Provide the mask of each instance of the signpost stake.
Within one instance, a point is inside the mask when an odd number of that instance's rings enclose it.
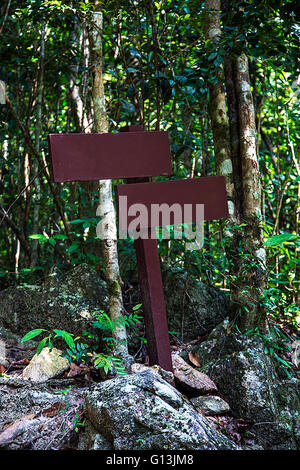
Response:
[[[157,240],[148,238],[150,239],[138,239],[134,241],[138,268],[139,283],[143,305],[144,319],[146,328],[147,346],[150,365],[158,364],[164,369],[173,372],[167,320],[164,297],[162,282],[159,255],[158,253]]]
[[[145,325],[147,341],[147,347],[150,365],[157,364],[165,370],[173,372],[171,353],[167,320],[161,273],[157,242],[155,239],[151,239],[151,230],[149,230],[149,239],[143,239],[140,238],[134,241],[137,262],[139,282]],[[128,126],[122,129],[122,132],[133,132],[143,131],[143,125],[136,125],[134,126]],[[127,178],[126,183],[139,183],[149,181],[149,178]]]
[[[85,181],[101,179],[125,178],[127,183],[116,186],[117,198],[126,195],[128,206],[141,202],[150,213],[152,204],[165,204],[170,207],[175,203],[180,205],[183,211],[186,203],[194,208],[199,204],[204,205],[204,220],[213,220],[229,216],[226,194],[225,178],[220,176],[181,180],[172,180],[161,182],[149,182],[149,176],[170,175],[172,171],[170,148],[167,132],[163,131],[143,132],[143,126],[134,125],[121,128],[122,133],[86,134],[49,134],[49,140],[52,162],[53,178],[55,182],[78,181]],[[173,372],[171,352],[157,241],[151,238],[152,221],[140,229],[149,229],[148,239],[139,238],[134,241],[146,331],[148,352],[150,365],[157,364],[166,370]],[[192,220],[184,220],[188,223],[196,221],[194,212],[187,216]],[[119,213],[119,225],[122,226],[121,218]]]

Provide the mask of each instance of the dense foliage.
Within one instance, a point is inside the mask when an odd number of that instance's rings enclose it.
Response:
[[[163,129],[169,132],[172,153],[174,178],[193,177],[215,174],[214,146],[208,109],[209,85],[216,83],[218,71],[228,56],[245,52],[250,60],[251,83],[255,109],[260,169],[263,192],[262,212],[268,261],[269,283],[263,299],[269,314],[278,321],[296,324],[299,319],[299,260],[297,256],[299,221],[300,174],[299,153],[299,28],[296,2],[285,0],[231,2],[231,12],[224,1],[221,17],[222,35],[216,51],[205,35],[205,5],[195,0],[127,1],[102,1],[104,17],[103,37],[106,104],[111,132],[127,124],[144,123],[146,130]],[[2,3],[0,79],[5,82],[9,101],[0,107],[1,134],[0,187],[0,287],[4,288],[10,284],[36,282],[46,277],[54,266],[62,270],[85,261],[101,271],[103,267],[100,245],[96,238],[96,213],[98,190],[92,183],[68,183],[63,185],[51,183],[47,137],[48,133],[93,132],[88,41],[87,30],[93,5],[86,1],[71,1],[11,0]],[[162,262],[182,266],[192,275],[229,291],[230,260],[226,254],[226,239],[218,222],[207,223],[205,230],[206,242],[202,251],[185,252],[181,241],[160,241],[159,246]],[[132,240],[119,242],[121,272],[123,276],[136,268]]]

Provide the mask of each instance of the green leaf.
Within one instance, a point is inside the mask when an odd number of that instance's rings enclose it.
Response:
[[[276,354],[274,354],[274,355],[278,361],[279,361],[285,365],[286,367],[291,368],[292,366],[292,364],[284,360],[279,356]]]
[[[207,60],[210,61],[214,60],[217,56],[218,55],[217,52],[213,52],[215,53],[212,53],[209,55]]]
[[[284,243],[296,240],[300,238],[299,235],[295,234],[287,233],[282,233],[284,234],[275,235],[271,237],[267,240],[265,241],[264,246],[269,247],[274,247]]]
[[[45,235],[41,234],[33,234],[28,236],[30,237],[28,238],[33,239],[40,240],[44,241],[48,239],[47,238]]]
[[[44,329],[34,329],[36,330],[32,330],[25,335],[22,339],[21,342],[24,342],[32,339],[37,336],[44,331],[48,331]]]
[[[71,334],[63,330],[55,329],[53,330],[57,337],[62,337],[70,348],[75,349],[75,344]]]
[[[49,338],[48,345],[48,346],[50,350],[51,352],[54,346],[52,338],[52,334],[47,338]]]
[[[142,305],[143,304],[138,304],[133,307],[133,311],[135,311],[139,309]]]
[[[73,220],[68,222],[71,224],[83,223],[87,221],[83,219],[75,219]]]
[[[147,339],[142,337],[138,337],[138,339],[139,339],[145,344],[147,344]]]
[[[139,70],[133,67],[127,67],[128,72],[133,73],[139,73]]]
[[[71,253],[77,251],[79,247],[79,243],[77,242],[73,242],[69,248],[68,251],[68,253]]]
[[[54,235],[53,238],[59,240],[64,240],[69,238],[65,235],[63,234],[56,234],[58,235]]]
[[[51,336],[47,336],[41,340],[37,348],[37,355],[39,355],[45,346],[47,342],[50,337]]]

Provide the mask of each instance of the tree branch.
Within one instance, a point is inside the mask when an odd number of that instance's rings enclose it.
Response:
[[[61,203],[58,198],[56,194],[54,186],[47,172],[43,161],[39,153],[35,148],[33,144],[30,136],[28,131],[22,123],[16,113],[6,93],[5,95],[6,103],[10,112],[21,132],[28,147],[31,152],[37,159],[41,165],[43,174],[45,177],[49,186],[51,192],[56,206],[63,223],[66,235],[67,235],[70,241],[72,241],[72,238],[70,234],[68,226]]]
[[[29,259],[31,255],[31,252],[26,240],[23,236],[20,230],[16,225],[8,216],[6,212],[0,207],[0,214],[6,222],[9,227],[11,228],[17,237],[24,251],[28,257]]]

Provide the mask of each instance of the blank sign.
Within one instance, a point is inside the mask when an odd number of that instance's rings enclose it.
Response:
[[[120,202],[120,196],[127,196],[127,208],[136,204],[143,204],[147,209],[149,215],[148,222],[148,227],[144,225],[140,228],[150,228],[157,226],[150,218],[152,204],[166,204],[170,207],[174,204],[179,204],[184,212],[184,204],[192,205],[191,218],[185,222],[196,222],[196,204],[204,204],[204,220],[210,220],[228,217],[228,207],[225,183],[225,178],[222,176],[212,176],[193,179],[176,180],[160,182],[139,183],[129,184],[117,185],[116,189],[118,209],[123,206]],[[130,216],[124,217],[125,214],[119,213],[119,222],[121,230],[126,230],[131,221],[134,220],[135,216]],[[174,224],[173,214],[171,212],[170,224]]]
[[[94,134],[50,134],[48,138],[53,170],[53,178],[55,182],[80,181],[142,177],[146,177],[172,174],[172,168],[168,133],[164,131],[154,131],[152,132],[130,132]]]

